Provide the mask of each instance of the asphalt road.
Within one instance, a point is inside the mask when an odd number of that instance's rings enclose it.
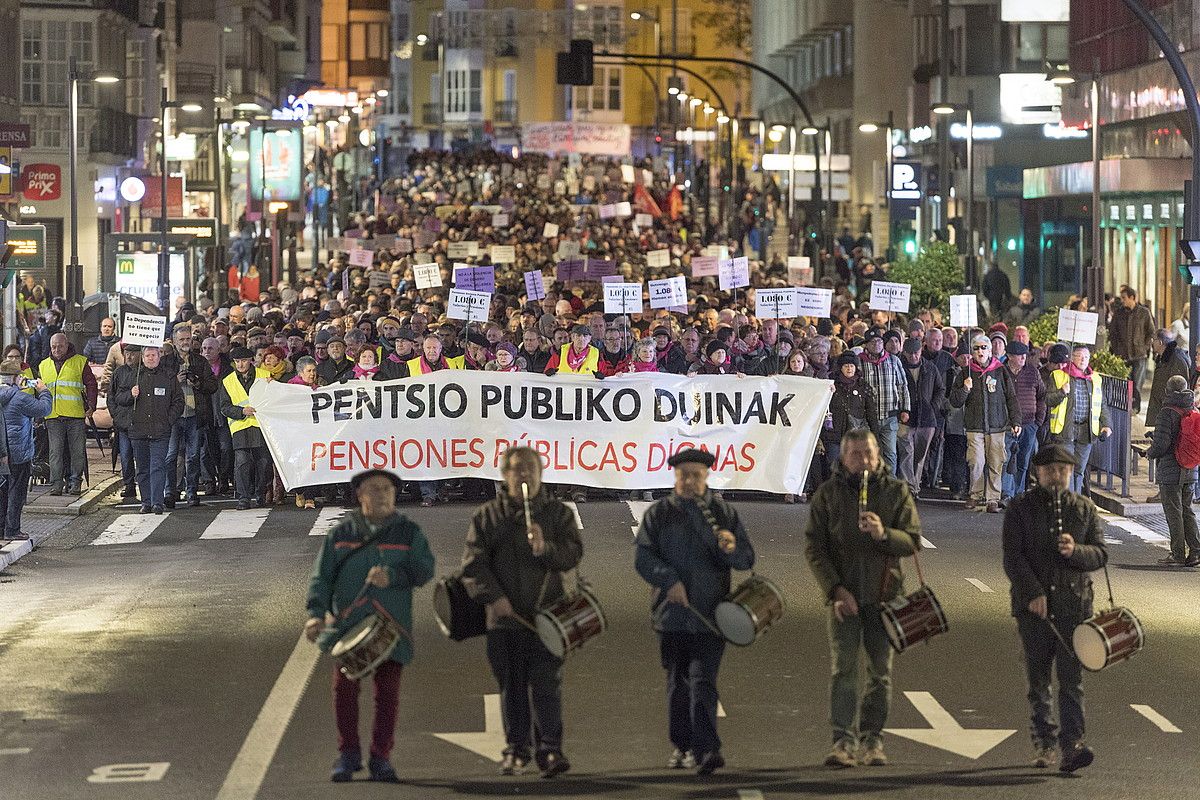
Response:
[[[806,507],[751,501],[738,502],[759,555],[758,570],[781,586],[789,602],[784,620],[749,648],[728,648],[719,684],[725,717],[719,722],[729,768],[708,779],[666,769],[664,681],[648,619],[647,591],[632,569],[631,534],[639,504],[596,502],[579,505],[585,540],[584,572],[604,605],[610,630],[568,661],[564,687],[567,751],[574,769],[559,780],[497,777],[498,721],[486,711],[496,693],[480,640],[456,644],[441,637],[432,615],[430,586],[416,596],[417,658],[403,676],[395,762],[403,784],[333,787],[326,776],[335,752],[330,685],[332,663],[299,640],[307,578],[321,539],[311,532],[331,517],[284,506],[259,515],[200,508],[153,519],[109,510],[78,520],[0,577],[0,798],[193,798],[299,800],[337,796],[404,798],[511,795],[545,798],[794,798],[798,797],[1023,798],[1041,790],[1088,798],[1197,797],[1193,735],[1200,722],[1195,686],[1200,676],[1200,641],[1195,628],[1200,572],[1159,570],[1153,535],[1108,528],[1117,602],[1135,609],[1147,631],[1147,649],[1132,660],[1086,678],[1089,740],[1098,753],[1097,764],[1072,778],[1031,768],[1022,666],[999,555],[1000,516],[969,513],[956,506],[921,503],[925,537],[934,545],[922,562],[950,617],[951,633],[896,658],[890,727],[911,732],[885,737],[892,766],[832,772],[819,766],[828,748],[828,653],[824,609],[802,557]],[[443,575],[457,566],[470,505],[404,509],[426,529]],[[364,692],[364,742],[369,715],[369,689]]]

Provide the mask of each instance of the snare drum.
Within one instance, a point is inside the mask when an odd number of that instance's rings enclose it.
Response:
[[[553,604],[539,611],[536,617],[536,629],[540,639],[549,652],[559,658],[563,658],[606,630],[606,619],[598,601],[587,587],[581,586],[575,594],[565,596]]]
[[[1077,626],[1073,633],[1073,648],[1082,666],[1089,671],[1098,671],[1110,665],[1130,658],[1144,647],[1144,633],[1139,620],[1128,608],[1114,607],[1095,615]]]
[[[371,614],[351,628],[332,648],[331,654],[338,663],[340,671],[350,680],[358,680],[371,674],[385,661],[390,657],[399,641],[401,634],[399,627],[389,618],[378,614]]]
[[[753,643],[761,633],[782,617],[785,605],[782,593],[770,580],[760,576],[753,575],[738,586],[727,598],[717,605],[714,614],[717,627],[728,642],[738,646],[747,646]]]
[[[486,608],[470,598],[460,576],[451,576],[440,579],[435,586],[433,593],[435,617],[442,633],[455,642],[486,634]]]
[[[948,623],[942,608],[932,590],[927,586],[923,586],[906,597],[898,597],[882,605],[880,613],[889,641],[897,653],[901,653],[917,643],[948,631]]]

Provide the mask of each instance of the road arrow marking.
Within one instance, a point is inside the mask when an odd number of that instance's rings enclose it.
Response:
[[[929,540],[922,535],[920,537],[919,535],[921,547],[924,549],[937,549],[935,545]]]
[[[568,506],[571,510],[574,516],[578,528],[581,532],[583,529],[583,525],[577,504],[573,501],[564,501],[564,505]]]
[[[971,584],[984,593],[995,593],[989,586],[975,578],[965,578],[966,581]]]
[[[1163,732],[1170,733],[1180,733],[1183,731],[1150,706],[1138,704],[1130,704],[1131,708],[1144,717],[1157,727]]]
[[[723,718],[728,717],[720,701],[718,701],[717,708],[717,718]]]
[[[1018,731],[1001,729],[964,729],[938,702],[930,692],[904,692],[906,697],[926,720],[931,727],[923,729],[886,729],[887,733],[894,734],[924,744],[951,752],[970,759],[978,759]]]
[[[640,525],[642,519],[646,511],[655,501],[631,500],[625,501],[625,503],[631,512],[635,525]]]
[[[31,752],[31,748],[24,747],[26,748],[4,748],[0,749],[0,756],[21,755],[29,754]]]
[[[759,790],[748,790],[738,789],[738,794],[739,800],[765,800],[764,794]]]
[[[438,738],[498,763],[502,761],[505,739],[501,717],[500,694],[488,694],[483,696],[485,724],[483,732],[445,733],[433,734]]]

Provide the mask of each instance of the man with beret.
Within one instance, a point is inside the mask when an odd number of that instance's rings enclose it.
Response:
[[[248,394],[256,379],[269,379],[267,371],[254,366],[252,352],[246,348],[236,348],[230,353],[235,368],[220,382],[220,411],[228,421],[234,452],[234,475],[238,510],[247,510],[253,505],[264,506],[267,489],[272,479],[272,461],[253,408],[249,403]]]
[[[647,508],[636,535],[635,567],[640,576],[653,587],[652,616],[660,641],[661,662],[666,671],[670,739],[675,748],[667,763],[669,768],[695,767],[702,776],[724,766],[717,729],[718,694],[716,680],[726,642],[711,622],[717,604],[731,591],[731,570],[750,570],[755,563],[755,553],[735,508],[708,489],[707,480],[715,459],[710,453],[689,447],[673,455],[667,462],[674,469],[675,491]]]
[[[861,363],[861,371],[864,379],[873,391],[872,430],[876,432],[881,456],[890,471],[897,475],[897,432],[900,424],[907,423],[911,402],[908,383],[903,366],[895,356],[884,350],[884,335],[878,328],[871,328],[865,333]]]
[[[470,331],[467,336],[467,343],[465,353],[463,357],[463,368],[467,370],[483,371],[491,356],[489,350],[490,344],[484,334],[477,331]]]
[[[904,341],[902,357],[908,382],[911,407],[908,423],[899,427],[897,439],[898,460],[900,465],[899,476],[907,482],[914,497],[918,496],[925,471],[925,466],[936,431],[948,405],[944,380],[942,374],[933,363],[922,359],[922,339],[911,337]]]
[[[375,376],[376,381],[385,381],[409,377],[407,362],[412,359],[418,337],[411,328],[401,328],[396,335],[392,343],[392,351],[383,358],[380,367]]]
[[[914,554],[921,546],[920,520],[907,484],[884,468],[875,435],[867,428],[854,428],[841,437],[840,462],[833,476],[813,494],[806,536],[806,558],[830,610],[828,625],[833,670],[830,696],[833,746],[824,763],[828,767],[882,766],[887,763],[881,735],[890,709],[892,651],[880,615],[881,605],[903,595],[903,577],[898,560]],[[864,655],[867,672],[866,688],[860,688],[860,657]]]
[[[1021,434],[1005,433],[1005,447],[1008,460],[1002,476],[1002,505],[1026,489],[1030,460],[1037,448],[1037,436],[1046,419],[1046,390],[1039,371],[1035,365],[1028,362],[1029,347],[1020,341],[1014,341],[1008,345],[1005,368],[1011,373],[1020,413]]]
[[[591,344],[591,331],[586,325],[576,324],[570,328],[570,343],[561,345],[558,351],[552,353],[546,367],[545,373],[550,376],[557,373],[586,374],[602,377],[599,372],[599,350]]]
[[[389,658],[374,670],[374,718],[368,765],[371,781],[394,783],[399,780],[389,758],[394,742],[402,668],[413,659],[412,626],[412,590],[427,583],[434,574],[434,558],[422,529],[395,509],[395,496],[402,482],[389,471],[371,470],[357,474],[351,481],[359,506],[331,528],[326,535],[310,581],[306,606],[308,617],[303,632],[327,652],[345,633],[372,614],[386,617],[403,632]],[[333,782],[348,782],[363,765],[358,726],[360,682],[348,679],[335,664],[333,670],[333,690],[339,754],[330,776]]]
[[[658,365],[658,370],[662,372],[680,375],[686,374],[687,366],[683,350],[679,343],[672,340],[671,328],[662,324],[653,329],[652,334],[654,338],[656,347],[656,358]]]
[[[1019,437],[1021,413],[1017,403],[1012,375],[994,355],[991,341],[982,333],[971,338],[971,357],[966,367],[955,379],[949,398],[952,406],[965,409],[963,420],[967,438],[967,460],[971,470],[970,496],[966,503],[967,510],[985,510],[989,513],[999,513],[1001,494],[1000,478],[1006,460],[1005,435],[1009,432]]]
[[[562,749],[563,733],[561,687],[562,659],[551,654],[529,627],[540,610],[564,597],[562,573],[577,567],[584,551],[574,513],[543,486],[541,457],[530,447],[516,447],[505,450],[501,462],[502,488],[492,500],[477,508],[468,530],[462,565],[463,586],[475,601],[486,606],[488,659],[500,690],[505,744],[501,775],[520,774],[529,762],[531,746],[543,777],[552,777],[570,768]],[[526,526],[523,485],[528,493],[531,525]]]
[[[345,341],[341,336],[332,336],[326,340],[327,357],[318,363],[318,381],[321,386],[328,386],[333,384],[345,382],[351,375],[356,362],[347,357]]]
[[[1065,643],[1071,639],[1075,627],[1092,616],[1093,587],[1089,573],[1104,567],[1108,561],[1100,519],[1092,501],[1069,489],[1078,465],[1073,454],[1061,445],[1051,444],[1042,448],[1032,459],[1037,487],[1013,499],[1005,514],[1002,537],[1004,569],[1010,581],[1011,608],[1023,646],[1032,715],[1031,733],[1035,751],[1034,766],[1045,769],[1058,761],[1060,771],[1071,773],[1092,763],[1095,754],[1084,742],[1084,715],[1081,664]],[[1058,724],[1052,715],[1051,671],[1058,675]]]

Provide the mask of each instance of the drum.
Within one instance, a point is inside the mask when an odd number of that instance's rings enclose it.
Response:
[[[341,672],[350,680],[358,680],[373,673],[377,667],[390,657],[401,636],[400,629],[387,617],[373,613],[351,628],[332,648],[331,654],[337,661]]]
[[[603,611],[598,601],[587,587],[581,586],[575,594],[564,597],[538,612],[535,620],[537,633],[547,650],[558,658],[563,658],[582,647],[584,643],[604,632],[607,626]]]
[[[1139,620],[1128,608],[1114,607],[1095,615],[1077,626],[1073,633],[1073,649],[1082,666],[1089,671],[1098,671],[1110,665],[1130,658],[1144,647],[1144,633]]]
[[[782,593],[770,580],[753,574],[740,584],[727,598],[717,605],[714,615],[717,627],[728,642],[738,646],[747,646],[753,643],[761,633],[782,617],[785,605]]]
[[[924,641],[948,631],[948,622],[940,604],[933,592],[928,586],[923,586],[906,597],[898,597],[882,606],[880,614],[890,643],[897,653],[901,653],[920,641]]]
[[[461,641],[486,633],[486,608],[470,598],[459,576],[444,577],[437,582],[434,591],[434,609],[438,624],[444,635],[455,641]]]

